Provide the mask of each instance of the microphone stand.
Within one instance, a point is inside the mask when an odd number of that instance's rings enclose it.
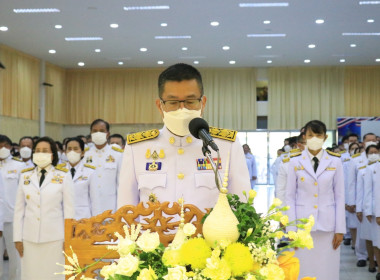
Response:
[[[208,159],[214,172],[215,176],[215,182],[219,192],[221,187],[220,184],[222,181],[221,177],[218,171],[218,169],[220,162],[220,154],[218,149],[217,154],[217,161],[216,166],[211,155],[211,152],[208,147],[204,142],[203,144],[202,151],[204,156]]]

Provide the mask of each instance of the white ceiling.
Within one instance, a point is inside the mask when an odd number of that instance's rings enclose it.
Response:
[[[85,62],[85,68],[113,67],[158,67],[167,66],[178,62],[193,63],[196,59],[201,67],[257,67],[306,65],[303,60],[310,59],[309,65],[380,65],[375,60],[380,58],[380,36],[342,36],[342,32],[380,32],[380,5],[359,5],[359,0],[288,0],[289,7],[240,8],[238,3],[281,2],[281,0],[268,1],[230,0],[49,0],[0,0],[0,26],[7,26],[10,30],[0,33],[0,43],[4,44],[65,68],[79,68],[77,62]],[[16,8],[59,8],[61,13],[17,14],[12,11]],[[170,5],[170,10],[132,11],[124,11],[123,6],[152,6],[155,5]],[[65,37],[102,36],[104,41],[78,42],[66,42]],[[247,33],[285,33],[287,37],[275,38],[248,38]],[[190,35],[192,39],[177,39],[157,40],[154,36],[170,36]],[[325,23],[320,25],[314,23],[317,18],[325,19]],[[215,28],[209,24],[213,21],[217,21],[221,24]],[[120,28],[114,29],[110,28],[111,23],[118,23]],[[221,50],[224,45],[231,47],[228,51]],[[55,29],[55,24],[61,24],[63,29]],[[314,49],[307,48],[309,44],[316,44]],[[141,47],[148,48],[147,52],[140,52]],[[50,49],[56,50],[56,54],[48,54]],[[263,20],[271,20],[270,24],[264,25]],[[367,19],[374,19],[375,23],[367,23]],[[95,53],[95,48],[101,48],[101,53]],[[164,61],[164,65],[157,65],[158,60]],[[228,63],[232,60],[237,61],[233,66]],[[161,23],[167,23],[168,27],[161,27]],[[125,65],[119,66],[118,61],[123,61]],[[272,49],[266,49],[266,45],[271,45]],[[187,47],[188,51],[183,51],[181,47]],[[349,46],[356,43],[355,49]],[[338,62],[345,58],[345,63]],[[273,61],[268,65],[267,60]]]

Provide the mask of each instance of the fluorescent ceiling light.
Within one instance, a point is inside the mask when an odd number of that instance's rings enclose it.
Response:
[[[373,19],[368,19],[367,22],[370,23],[374,23],[375,20]]]
[[[117,23],[113,23],[109,25],[111,26],[109,27],[114,28],[118,28],[119,26]]]
[[[53,8],[40,8],[38,9],[13,9],[14,13],[59,13],[60,11],[59,9]]]
[[[123,65],[124,64],[121,60],[120,62],[119,60],[118,65]]]
[[[287,35],[285,34],[247,34],[247,37],[251,38],[252,37],[284,37]]]
[[[272,49],[272,46],[268,45],[267,44],[266,49]]]
[[[375,5],[380,4],[380,1],[359,1],[359,5]]]
[[[160,65],[164,64],[164,61],[157,61],[157,64],[161,64]]]
[[[323,24],[324,22],[324,20],[322,19],[318,19],[314,22],[318,24]]]
[[[312,62],[308,59],[305,59],[304,62],[305,63],[309,63]]]
[[[95,49],[95,52],[100,53],[101,51],[101,49]]]
[[[8,27],[4,26],[1,26],[0,29],[0,31],[4,31],[2,32],[8,31]]]
[[[199,64],[199,61],[195,61],[192,63],[196,64]]]
[[[270,20],[267,20],[263,21],[263,24],[270,24],[272,22]]]
[[[377,62],[380,62],[380,58],[378,58],[374,60]]]
[[[229,50],[231,48],[228,46],[223,46],[222,49],[225,50]]]
[[[359,32],[355,33],[342,33],[342,36],[380,36],[380,33],[372,33]]]
[[[219,26],[219,22],[215,21],[214,21],[210,23],[210,25],[215,27],[218,26]]]
[[[239,3],[239,7],[245,8],[256,7],[288,7],[289,5],[289,3],[285,2],[279,2],[277,3]]]
[[[140,49],[141,52],[146,52],[147,50],[147,48],[143,48],[145,47],[141,48]]]
[[[78,62],[78,66],[84,67],[83,66],[86,64],[83,62]]]
[[[163,5],[159,6],[128,6],[124,7],[124,10],[128,11],[143,10],[161,10],[170,9],[170,7],[166,5]]]
[[[178,36],[155,36],[155,39],[191,39],[191,36],[187,35],[182,35]]]
[[[358,45],[354,44],[350,44],[350,47],[354,48],[355,47]]]
[[[55,25],[55,28],[58,29],[62,29],[62,25]]]
[[[184,51],[188,50],[188,48],[186,47],[182,47],[183,52]]]
[[[314,44],[310,44],[309,43],[308,48],[315,48],[317,46]]]
[[[161,23],[162,28],[163,27],[167,27],[169,25],[166,23]]]
[[[267,60],[267,63],[270,64],[272,63],[272,60]]]
[[[236,61],[232,60],[228,62],[230,63],[228,64],[236,64]]]
[[[65,40],[68,41],[94,41],[103,40],[103,38],[101,37],[66,37]]]
[[[55,54],[56,52],[57,51],[52,49],[48,51],[50,54]]]
[[[340,62],[343,63],[345,62],[345,59],[340,59]]]

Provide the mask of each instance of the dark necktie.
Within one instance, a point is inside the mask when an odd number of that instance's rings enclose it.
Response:
[[[70,170],[71,172],[72,177],[73,179],[76,171],[74,167],[73,166]]]
[[[48,172],[44,169],[41,170],[40,184],[40,188],[45,178],[45,173]]]
[[[314,171],[316,172],[318,168],[319,162],[318,158],[316,157],[313,158],[314,164]]]

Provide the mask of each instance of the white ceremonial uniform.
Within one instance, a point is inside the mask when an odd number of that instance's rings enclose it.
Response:
[[[364,193],[365,177],[367,173],[367,169],[369,169],[369,165],[365,165],[361,167],[359,167],[359,168],[357,176],[356,193],[356,212],[359,213],[363,213],[364,201]],[[359,220],[359,223],[357,233],[358,238],[365,240],[372,240],[371,235],[371,227],[369,222],[365,216],[363,214],[363,218],[361,223]]]
[[[23,160],[24,165],[24,169],[35,167],[35,165],[30,158],[29,160],[25,162]]]
[[[380,163],[375,163],[377,164],[373,167],[374,171],[372,174],[373,192],[373,213],[372,224],[376,224],[376,228],[374,225],[375,230],[374,234],[376,234],[376,236],[373,240],[373,245],[380,249],[380,227],[376,222],[376,218],[380,217],[380,202],[379,204],[380,198]]]
[[[102,213],[107,210],[115,211],[117,203],[117,190],[119,179],[119,175],[121,166],[122,154],[123,151],[107,144],[104,148],[99,150],[95,146],[85,153],[84,160],[85,163],[95,166],[96,168],[97,195],[92,199],[92,215],[94,216]]]
[[[345,202],[347,205],[348,199],[348,169],[351,158],[350,154],[347,152],[343,152],[345,153],[341,153],[341,159],[343,167],[344,176],[345,194]],[[347,211],[345,211],[346,217],[346,231],[345,238],[351,238],[351,234],[349,230],[349,228],[356,228],[357,224],[356,220],[354,220],[354,217],[349,217],[356,215]],[[350,223],[353,219],[356,223],[354,225],[350,225]]]
[[[278,156],[272,165],[270,171],[271,169],[272,178],[273,176],[273,182],[275,186],[276,184],[278,173],[278,169],[279,165],[281,162],[281,156]]]
[[[4,250],[3,245],[5,240],[5,246],[7,250],[9,257],[9,279],[12,280],[16,279],[20,279],[20,259],[16,249],[13,242],[13,218],[15,203],[19,177],[24,165],[18,158],[13,158],[11,156],[6,159],[0,162],[0,173],[2,178],[4,190],[3,205],[3,240],[0,242],[0,249],[1,255]],[[3,265],[3,261],[0,255],[0,276],[2,275],[4,270]]]
[[[345,221],[344,192],[344,181],[342,164],[339,155],[323,150],[316,156],[319,160],[319,164],[318,169],[314,172],[312,161],[313,156],[306,150],[301,155],[293,157],[289,162],[288,177],[286,191],[286,202],[290,207],[288,214],[290,221],[302,218],[307,218],[311,215],[314,215],[315,222],[311,234],[313,238],[314,248],[310,250],[304,249],[300,249],[295,252],[300,261],[300,278],[308,276],[314,277],[325,280],[335,280],[339,279],[340,248],[333,250],[332,243],[335,233],[345,233],[346,229]],[[295,227],[290,227],[286,230],[293,230]]]
[[[145,202],[154,196],[161,202],[167,201],[174,202],[183,197],[186,203],[195,205],[202,210],[213,207],[217,201],[219,192],[214,179],[214,174],[202,153],[202,141],[191,136],[179,137],[172,133],[165,127],[159,131],[153,130],[127,136],[128,144],[125,148],[118,194],[118,207],[125,205],[137,205],[140,201]],[[234,193],[243,198],[243,191],[249,192],[250,188],[249,176],[244,154],[236,135],[236,131],[214,128],[210,127],[210,133],[213,137],[220,150],[221,162],[219,172],[223,180],[228,161],[228,189],[230,193]],[[145,139],[151,139],[137,143],[132,144],[134,139]],[[149,168],[154,161],[157,168]],[[217,157],[216,153],[212,152],[214,161]],[[223,137],[223,140],[216,137]]]
[[[74,167],[75,171],[74,177],[72,178],[73,182],[74,194],[75,218],[77,220],[85,218],[91,218],[93,210],[92,207],[92,200],[96,199],[98,184],[97,185],[96,167],[88,164],[85,164],[83,159]],[[60,165],[62,167],[68,170],[71,175],[71,169],[72,167],[70,163],[66,163],[64,166]]]
[[[65,169],[58,167],[54,167],[50,165],[46,170],[45,178],[41,186],[39,185],[41,174],[41,168],[36,168],[26,169],[21,175],[17,195],[14,218],[14,242],[23,242],[24,246],[24,255],[21,260],[21,280],[47,280],[64,279],[64,275],[54,275],[55,272],[61,272],[61,268],[56,263],[64,264],[64,257],[62,253],[64,238],[64,219],[69,219],[74,218],[74,202],[73,185],[70,173]]]
[[[251,189],[255,189],[255,187],[257,179],[256,180],[252,180],[252,178],[253,176],[257,178],[257,167],[256,163],[255,156],[250,153],[246,153],[248,154],[245,154],[246,161],[250,178],[251,188]]]

